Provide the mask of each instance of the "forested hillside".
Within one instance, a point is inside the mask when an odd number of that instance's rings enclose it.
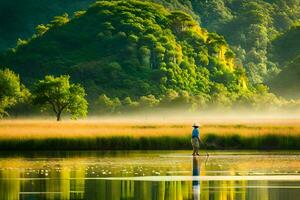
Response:
[[[8,48],[14,47],[18,38],[26,38],[31,36],[34,32],[35,27],[40,24],[49,22],[54,16],[59,15],[63,13],[67,13],[71,14],[75,11],[87,8],[90,3],[95,1],[93,0],[50,0],[1,0],[0,2],[0,51],[4,51]]]
[[[300,19],[300,0],[212,0],[207,1],[201,0],[191,0],[193,9],[200,17],[203,26],[207,28],[210,31],[215,31],[224,36],[236,54],[240,63],[242,63],[246,69],[249,79],[253,83],[266,82],[274,77],[280,70],[283,66],[279,64],[274,60],[268,56],[268,52],[271,48],[270,45],[276,37],[287,30],[296,22]]]
[[[162,94],[168,89],[172,89],[176,91],[186,91],[192,94],[204,94],[209,95],[214,91],[237,93],[247,89],[247,79],[242,68],[234,66],[234,56],[223,37],[207,31],[199,26],[197,22],[189,15],[181,11],[170,12],[162,6],[148,2],[134,1],[100,1],[86,11],[77,12],[72,20],[66,15],[56,17],[50,24],[40,25],[36,33],[31,39],[20,44],[5,56],[2,65],[11,66],[13,70],[20,74],[26,84],[30,85],[33,81],[41,78],[48,74],[70,74],[72,79],[83,84],[87,90],[89,97],[103,93],[113,96],[124,97],[128,96],[135,97],[152,94],[158,96]]]
[[[282,67],[289,63],[299,55],[300,55],[300,23],[292,26],[289,30],[285,32],[275,39],[272,43],[272,47],[270,51],[270,56],[274,61],[279,63]]]
[[[270,44],[276,37],[287,30],[296,22],[300,20],[300,1],[296,0],[254,0],[252,1],[242,0],[150,0],[162,5],[172,10],[180,10],[191,14],[202,26],[210,31],[223,35],[237,56],[237,63],[244,66],[251,83],[255,83],[267,82],[275,76],[283,66],[279,64],[268,56],[271,49]],[[65,12],[70,14],[74,11],[88,8],[89,4],[96,0],[87,0],[63,1],[55,0],[50,3],[46,0],[37,1],[29,0],[22,1],[21,6],[14,6],[17,0],[14,1],[4,0],[0,4],[1,13],[0,28],[0,50],[4,50],[15,45],[18,38],[26,38],[34,33],[34,29],[38,24],[47,23],[55,16]],[[6,20],[7,16],[10,16],[10,20]]]
[[[283,34],[275,40],[273,42],[272,55],[273,59],[279,63],[283,67],[281,72],[275,78],[270,81],[270,84],[272,91],[285,97],[290,98],[300,98],[300,86],[299,88],[300,82],[300,25],[294,25],[291,29]]]
[[[72,81],[82,84],[87,92],[91,106],[104,104],[113,110],[120,105],[133,106],[146,104],[152,106],[160,104],[168,105],[186,102],[194,108],[202,108],[210,105],[226,107],[249,105],[262,108],[267,106],[284,105],[286,102],[269,93],[267,87],[261,84],[268,83],[277,94],[283,95],[285,86],[276,80],[281,76],[281,82],[285,79],[284,73],[286,66],[297,53],[297,45],[294,45],[290,56],[284,57],[280,51],[285,51],[287,43],[282,39],[296,33],[285,34],[300,18],[300,6],[298,0],[256,0],[252,1],[240,0],[163,0],[133,1],[115,0],[111,1],[101,0],[89,6],[92,0],[60,1],[49,2],[43,1],[35,2],[28,0],[27,4],[17,10],[10,2],[3,0],[1,9],[9,10],[16,16],[14,21],[0,21],[4,28],[0,32],[0,40],[6,41],[1,44],[3,49],[14,46],[14,48],[4,51],[0,57],[0,67],[8,67],[20,75],[22,82],[30,89],[34,87],[34,83],[46,75],[70,75]],[[14,37],[17,45],[11,45]],[[298,65],[293,62],[293,68]]]
[[[280,95],[291,98],[299,98],[299,90],[297,86],[300,80],[299,71],[299,59],[295,60],[298,55],[300,50],[299,27],[295,26],[300,20],[300,1],[296,0],[254,0],[250,1],[246,0],[192,0],[188,1],[181,1],[185,8],[189,8],[197,15],[201,25],[209,30],[223,35],[236,55],[237,58],[236,63],[243,65],[246,70],[250,83],[254,84],[259,83],[264,83],[269,84],[273,91]],[[282,70],[278,77],[277,75]]]

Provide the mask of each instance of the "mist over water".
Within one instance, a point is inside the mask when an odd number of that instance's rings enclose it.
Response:
[[[196,122],[221,124],[232,123],[232,124],[237,123],[268,123],[291,123],[291,124],[300,120],[300,112],[293,112],[279,111],[265,112],[238,110],[229,110],[207,111],[191,112],[187,110],[183,109],[169,109],[165,110],[161,110],[153,111],[143,111],[135,113],[125,113],[117,115],[90,116],[86,119],[89,121],[100,121],[109,122],[113,123],[118,121],[123,122],[156,123],[170,123],[174,122],[181,123],[191,123]]]

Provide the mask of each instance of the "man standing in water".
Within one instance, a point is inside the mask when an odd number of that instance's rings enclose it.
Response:
[[[200,142],[200,136],[199,131],[198,127],[199,129],[199,125],[198,123],[194,123],[192,127],[194,128],[192,132],[192,137],[191,141],[193,149],[193,153],[192,155],[194,156],[199,155],[198,150],[199,152]]]

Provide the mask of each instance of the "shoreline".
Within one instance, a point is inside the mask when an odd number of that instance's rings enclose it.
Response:
[[[165,123],[158,120],[154,121],[147,120],[140,123],[133,121],[120,121],[116,120],[106,121],[64,121],[58,123],[54,121],[29,120],[4,120],[0,121],[0,150],[5,151],[44,151],[69,150],[73,151],[80,150],[192,150],[190,139],[192,128],[190,123],[184,122],[180,123],[174,122]],[[275,121],[271,123],[254,123],[250,120],[246,123],[229,123],[225,122],[221,123],[218,120],[213,123],[203,122],[200,131],[201,138],[205,142],[206,146],[201,145],[201,150],[204,147],[210,150],[300,150],[300,121],[289,120],[278,123]]]
[[[99,150],[191,150],[190,137],[169,137],[171,136],[141,137],[137,138],[128,136],[117,136],[113,137],[77,138],[62,138],[24,139],[0,139],[0,150],[3,151],[76,151]],[[277,135],[249,136],[245,137],[238,135],[228,135],[224,136],[212,134],[208,134],[203,137],[203,141],[206,146],[200,145],[200,149],[217,150],[300,150],[300,136],[283,136]]]

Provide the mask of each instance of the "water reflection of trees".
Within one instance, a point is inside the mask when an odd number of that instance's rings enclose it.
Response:
[[[0,200],[33,200],[37,199],[42,200],[67,200],[76,199],[81,200],[124,199],[141,200],[139,199],[150,200],[154,199],[163,200],[183,200],[187,199],[216,200],[230,200],[236,199],[240,200],[253,199],[262,199],[266,200],[270,199],[274,200],[282,198],[284,193],[278,189],[272,189],[272,193],[266,186],[272,183],[265,181],[203,181],[196,179],[193,181],[157,181],[155,182],[149,181],[113,180],[87,179],[93,175],[88,174],[86,168],[90,166],[75,167],[61,166],[41,172],[40,170],[30,174],[31,178],[41,178],[43,179],[30,180],[25,178],[29,177],[27,170],[7,169],[0,170]],[[206,171],[205,166],[198,160],[192,160],[192,175],[199,178],[199,175],[206,175]],[[247,188],[248,185],[263,186],[260,188]],[[300,195],[300,191],[294,190],[293,195]],[[236,175],[233,170],[231,175]],[[44,192],[39,194],[34,192]]]
[[[1,179],[0,180],[0,199],[11,200],[18,200],[19,198],[19,194],[21,185],[20,185],[21,183],[19,179],[21,175],[20,172],[12,169],[8,169],[6,170],[2,170],[0,171],[0,175]]]

